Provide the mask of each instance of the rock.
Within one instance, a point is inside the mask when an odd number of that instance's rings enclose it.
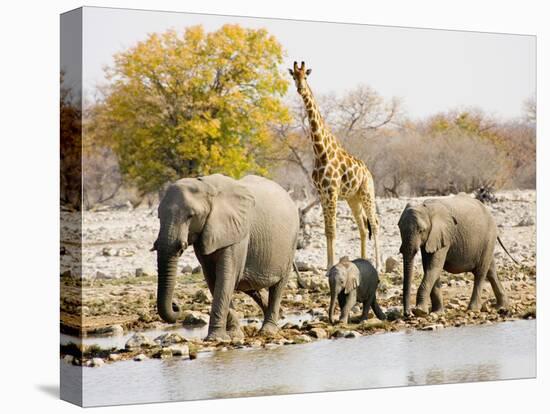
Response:
[[[173,356],[172,351],[171,349],[167,348],[162,348],[154,353],[152,356],[154,357],[152,358],[164,359],[168,359],[172,357]]]
[[[112,257],[110,256],[115,256],[117,255],[117,251],[115,248],[109,247],[104,247],[102,250],[102,255],[105,256]]]
[[[309,334],[315,338],[320,339],[324,339],[328,338],[328,334],[327,333],[324,329],[320,328],[313,328],[309,330]]]
[[[355,331],[351,330],[353,331],[348,331],[344,337],[347,338],[357,338],[362,336],[359,332]]]
[[[395,270],[398,269],[400,262],[395,258],[391,256],[387,258],[385,262],[385,272],[387,273],[391,273]]]
[[[485,313],[490,311],[488,304],[485,301],[481,307],[480,311]]]
[[[528,214],[527,214],[523,216],[517,224],[516,226],[519,227],[527,226],[531,226],[535,224],[533,218]]]
[[[395,307],[387,309],[386,313],[386,317],[388,321],[395,321],[401,319],[402,319],[403,316],[401,311],[399,308]]]
[[[173,332],[169,333],[163,334],[154,339],[154,342],[159,345],[163,347],[165,347],[176,344],[180,344],[189,341],[184,337],[176,332]]]
[[[88,360],[87,366],[96,367],[100,367],[104,365],[105,363],[103,359],[102,358],[94,357],[96,358],[92,358],[89,362]]]
[[[299,271],[308,271],[312,270],[312,266],[309,264],[305,262],[301,261],[296,261],[296,267],[297,267]]]
[[[109,279],[113,279],[114,277],[107,274],[103,272],[98,270],[95,275],[96,279],[105,280]]]
[[[194,301],[201,303],[211,304],[211,300],[207,293],[202,289],[199,289],[193,296]]]
[[[143,361],[148,359],[148,357],[144,354],[140,354],[136,356],[132,359],[135,361]]]
[[[202,272],[202,268],[199,264],[198,266],[192,269],[192,274],[197,274]]]
[[[297,283],[293,280],[290,280],[287,284],[287,288],[291,290],[294,290],[298,288],[298,287]]]
[[[296,302],[302,302],[303,300],[303,296],[299,294],[298,294],[294,296],[293,300]]]
[[[108,359],[111,361],[117,361],[121,359],[121,358],[120,354],[114,353],[110,353]]]
[[[420,330],[425,331],[433,331],[445,328],[443,324],[431,324],[433,325],[428,325],[421,328],[420,329]]]
[[[318,317],[327,316],[327,312],[325,309],[316,307],[318,308],[313,308],[307,311],[309,312],[306,312],[312,315],[312,316],[316,316]]]
[[[143,333],[137,332],[130,338],[128,340],[125,345],[125,348],[129,350],[138,349],[143,347],[147,348],[156,346],[155,342],[145,335]]]
[[[156,275],[156,268],[152,266],[147,266],[143,267],[140,267],[135,269],[134,273],[135,277],[141,277],[152,276]]]
[[[193,269],[191,265],[187,264],[182,267],[181,273],[184,274],[191,274],[193,273]],[[197,272],[198,273],[201,271]]]
[[[72,364],[74,360],[75,359],[73,355],[65,355],[63,358],[63,360],[67,363]]]
[[[312,340],[310,336],[303,334],[302,334],[293,338],[295,343],[298,344],[308,343],[312,342]]]
[[[350,333],[350,331],[349,330],[337,329],[337,330],[333,332],[332,337],[337,338],[342,338],[346,336],[346,335]]]
[[[105,334],[113,336],[122,336],[124,333],[124,329],[121,325],[117,324],[116,324],[107,328],[107,329],[105,332]]]
[[[187,310],[183,312],[182,317],[183,317],[182,322],[185,325],[207,325],[209,322],[209,315],[204,314],[198,311]]]
[[[122,257],[130,257],[135,255],[135,252],[125,247],[120,249],[116,252],[116,254],[117,256]]]

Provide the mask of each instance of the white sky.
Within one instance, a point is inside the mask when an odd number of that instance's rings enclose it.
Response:
[[[523,101],[536,93],[536,40],[534,36],[436,30],[251,18],[86,7],[84,11],[83,27],[83,79],[86,93],[91,95],[96,85],[104,82],[103,67],[111,64],[113,54],[134,45],[137,41],[145,39],[148,33],[162,32],[170,28],[183,31],[186,26],[202,24],[207,31],[215,30],[225,23],[237,23],[246,27],[266,29],[278,39],[286,52],[284,72],[294,60],[303,61],[314,70],[308,80],[315,94],[332,92],[341,93],[363,83],[371,86],[386,98],[396,96],[403,99],[406,112],[410,117],[421,117],[458,107],[476,106],[496,116],[507,117],[522,116]],[[296,94],[295,88],[291,85],[288,94]]]

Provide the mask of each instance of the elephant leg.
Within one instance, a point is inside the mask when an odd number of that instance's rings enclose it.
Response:
[[[231,338],[240,338],[244,337],[240,325],[239,320],[234,309],[233,303],[231,300],[227,318],[226,331]],[[201,264],[207,285],[210,292],[213,297],[215,289],[216,267],[214,261],[206,260],[203,256],[198,257]]]
[[[368,320],[368,314],[370,310],[372,301],[367,300],[363,302],[363,307],[362,314],[360,319],[361,320],[359,321]]]
[[[442,298],[441,287],[441,282],[439,277],[438,279],[434,284],[434,285],[430,294],[431,304],[432,302],[432,307],[431,311],[434,312],[438,313],[440,312],[444,312],[444,307]]]
[[[474,285],[469,305],[468,306],[468,310],[473,311],[479,311],[481,308],[481,299],[483,287],[483,283],[486,277],[489,270],[490,265],[488,266],[482,266],[478,268],[473,271],[474,277]]]
[[[353,306],[354,306],[357,300],[356,292],[355,290],[346,295],[344,293],[345,301],[343,308],[341,309],[341,313],[340,322],[344,324],[347,324],[349,319],[349,315]]]
[[[263,314],[264,320],[267,314],[268,304],[268,300],[267,293],[263,290],[259,290],[261,291],[246,291],[245,293],[251,297],[258,305],[261,309]]]
[[[277,323],[279,318],[280,304],[283,290],[286,284],[288,277],[288,272],[287,277],[283,278],[277,283],[269,288],[268,302],[267,309],[262,327],[260,331],[261,334],[270,336],[276,334],[278,330],[278,326]]]
[[[386,315],[380,307],[377,302],[376,298],[374,298],[372,304],[372,308],[375,315],[378,319],[382,321],[387,319]]]
[[[334,265],[334,244],[336,233],[336,218],[337,196],[336,192],[332,192],[322,196],[322,205],[324,218],[325,234],[327,245],[327,271]]]
[[[487,279],[489,280],[497,301],[496,305],[497,309],[504,308],[508,307],[508,298],[506,293],[496,273],[496,266],[493,258],[491,265],[487,274]]]
[[[358,228],[360,236],[361,244],[361,258],[366,259],[366,245],[367,229],[365,223],[363,219],[363,208],[360,200],[356,198],[352,198],[347,200],[349,206],[351,210]]]
[[[237,319],[235,315],[229,316],[230,312],[231,298],[234,292],[236,283],[237,275],[242,274],[244,267],[248,242],[248,237],[244,240],[221,251],[217,260],[215,284],[213,291],[213,297],[208,335],[205,340],[229,340],[230,338],[227,332],[227,325],[229,321]]]
[[[430,255],[425,256],[423,251],[423,266],[425,264],[425,274],[417,292],[416,306],[413,312],[416,316],[426,316],[429,312],[428,296],[430,296],[435,284],[439,280],[444,263],[447,251],[442,249]]]

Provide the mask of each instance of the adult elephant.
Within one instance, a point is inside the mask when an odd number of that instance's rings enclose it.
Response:
[[[264,312],[264,318],[261,334],[272,334],[276,332],[282,293],[292,267],[299,228],[298,208],[284,189],[274,182],[264,178],[252,175],[236,180],[220,174],[201,177],[180,179],[169,187],[158,208],[160,223],[159,234],[153,248],[157,253],[158,275],[157,309],[162,319],[170,323],[175,323],[181,314],[180,308],[172,302],[178,258],[189,245],[193,245],[196,256],[201,264],[206,281],[213,298],[207,340],[224,340],[243,336],[231,300],[235,290],[246,292],[257,302]],[[268,299],[262,290],[268,289]]]
[[[417,292],[416,307],[413,311],[417,316],[425,316],[429,311],[429,303],[431,299],[431,312],[443,312],[443,303],[440,288],[440,277],[442,269],[452,273],[472,272],[474,276],[474,286],[468,309],[476,311],[481,307],[480,299],[483,281],[488,278],[497,300],[497,308],[506,307],[508,302],[507,296],[497,276],[494,258],[494,251],[496,240],[504,247],[497,235],[497,228],[491,215],[482,203],[464,194],[460,194],[454,197],[428,200],[417,206],[407,205],[402,213],[398,224],[402,241],[400,251],[403,256],[404,269],[403,292],[403,306],[405,316],[410,314],[409,300],[414,258],[417,252],[421,251],[424,276]]]

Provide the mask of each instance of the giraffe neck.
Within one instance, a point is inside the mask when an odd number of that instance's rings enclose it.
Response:
[[[311,138],[313,142],[314,150],[317,159],[324,159],[329,157],[322,157],[322,155],[326,155],[340,147],[330,131],[326,126],[322,117],[318,106],[308,85],[307,85],[305,90],[301,94],[304,102],[310,125],[311,133]]]

